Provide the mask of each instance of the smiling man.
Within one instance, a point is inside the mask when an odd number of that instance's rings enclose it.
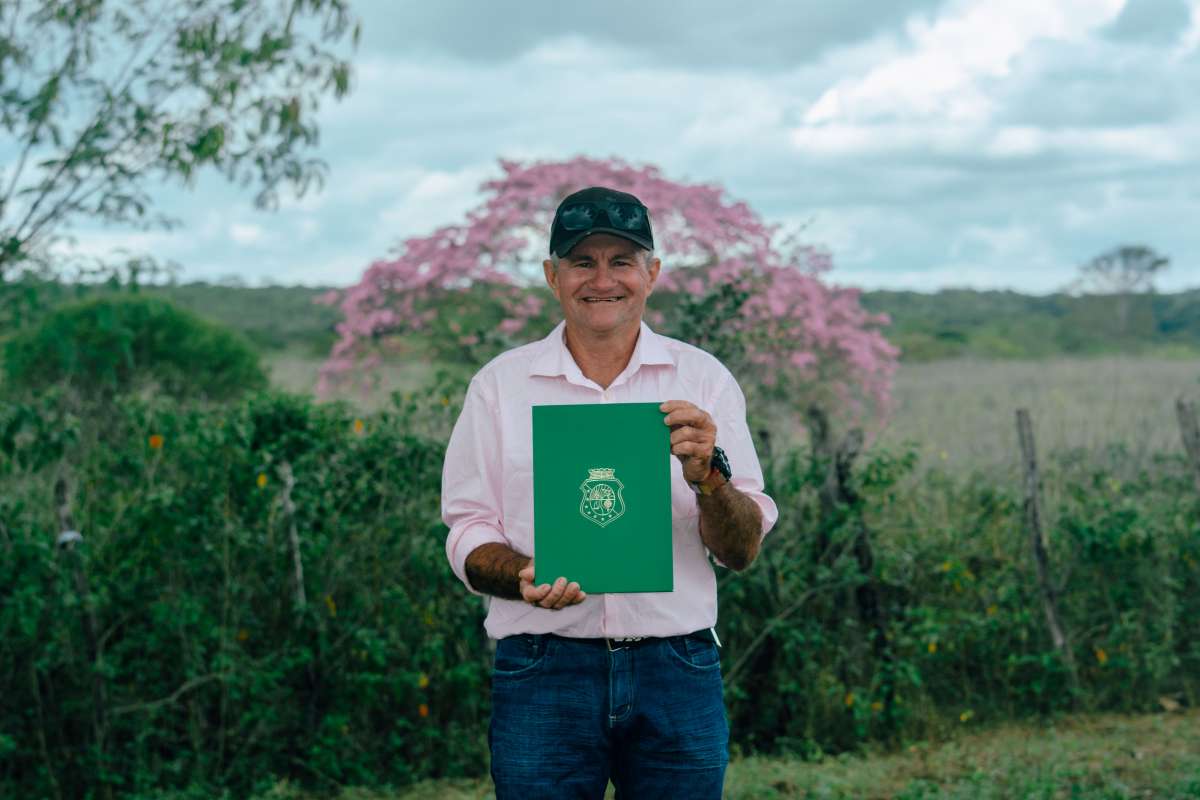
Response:
[[[716,582],[712,561],[739,570],[749,567],[778,512],[763,490],[762,474],[745,419],[744,395],[727,369],[708,353],[653,332],[641,319],[660,272],[647,209],[634,195],[594,186],[572,194],[560,203],[552,223],[545,277],[562,308],[564,320],[546,339],[503,353],[474,376],[446,453],[441,513],[449,529],[446,546],[450,566],[471,592],[490,596],[485,630],[498,640],[492,677],[491,770],[498,798],[602,798],[610,778],[620,798],[720,798],[729,743],[715,630],[717,611]],[[566,575],[549,584],[533,584],[532,405],[658,401],[671,429],[673,592],[587,595]]]

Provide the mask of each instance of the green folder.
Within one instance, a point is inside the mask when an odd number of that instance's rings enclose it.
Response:
[[[535,583],[551,583],[560,576],[578,582],[587,593],[668,592],[673,590],[670,446],[670,432],[658,403],[536,405],[533,407],[534,544]]]

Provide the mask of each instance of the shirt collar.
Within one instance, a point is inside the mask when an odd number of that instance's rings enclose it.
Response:
[[[564,377],[575,384],[587,382],[565,343],[565,321],[559,323],[549,335],[541,341],[539,351],[530,364],[529,376]],[[642,320],[637,343],[622,376],[632,375],[643,365],[675,365],[674,360],[661,336],[653,332],[646,323]]]

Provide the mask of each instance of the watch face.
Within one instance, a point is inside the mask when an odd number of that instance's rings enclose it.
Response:
[[[724,476],[726,480],[731,480],[731,468],[728,460],[723,450],[719,447],[714,447],[711,461],[712,465]]]

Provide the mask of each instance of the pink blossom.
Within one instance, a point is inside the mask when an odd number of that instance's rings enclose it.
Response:
[[[834,396],[851,416],[887,415],[898,352],[882,335],[887,317],[869,314],[861,307],[858,290],[827,285],[820,278],[832,268],[832,254],[768,223],[744,203],[728,198],[720,186],[674,182],[652,166],[633,166],[621,160],[579,157],[567,161],[499,162],[501,176],[482,184],[483,201],[460,222],[403,242],[393,257],[371,262],[356,285],[321,298],[339,304],[345,320],[336,327],[339,337],[319,377],[323,392],[340,380],[362,376],[383,336],[418,332],[430,326],[452,333],[443,338],[471,348],[470,358],[486,358],[515,338],[543,335],[549,322],[544,309],[546,294],[537,277],[553,212],[563,196],[589,185],[606,185],[636,194],[651,210],[657,252],[665,266],[646,318],[669,336],[683,329],[682,306],[670,298],[680,293],[715,303],[685,304],[694,313],[714,313],[730,301],[723,288],[732,287],[745,298],[731,318],[723,318],[712,327],[738,340],[742,357],[729,365],[742,381],[763,389],[755,394],[793,409]],[[475,328],[489,313],[494,327],[482,335],[458,336],[468,322]],[[689,320],[690,331],[704,320]]]

